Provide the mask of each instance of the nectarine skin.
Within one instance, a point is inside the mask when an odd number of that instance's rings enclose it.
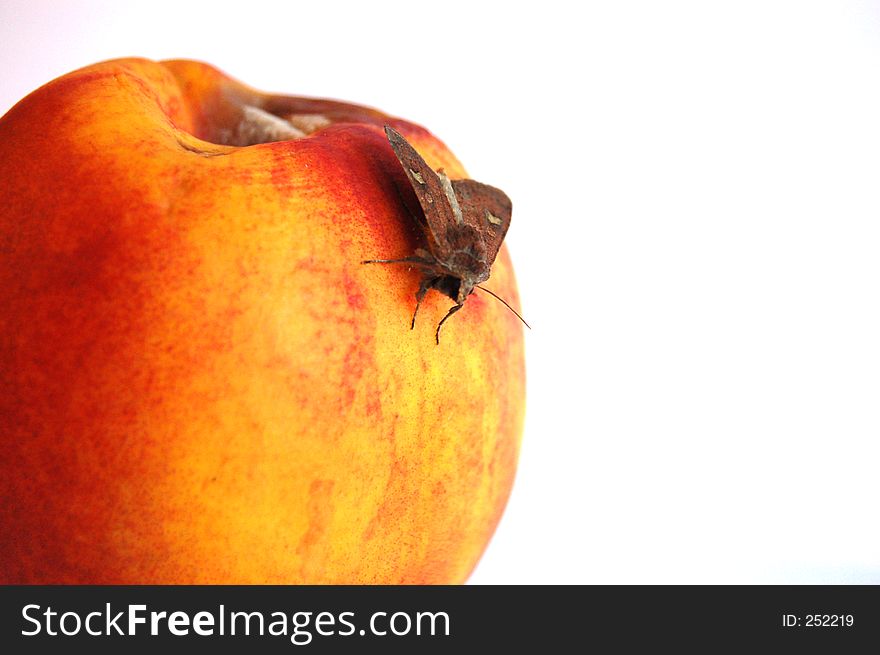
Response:
[[[474,293],[434,343],[434,328],[451,303],[435,292],[426,297],[414,332],[408,328],[420,273],[405,267],[361,266],[361,259],[407,256],[420,244],[400,194],[408,184],[381,130],[388,123],[406,136],[433,168],[444,167],[451,177],[467,177],[451,152],[424,129],[361,106],[261,94],[198,62],[107,61],[66,75],[32,93],[0,121],[0,583],[460,583],[468,577],[497,525],[513,483],[523,423],[524,377],[522,330],[517,318],[491,297]],[[517,307],[516,283],[506,249],[502,249],[487,286]],[[264,143],[276,115],[307,135]],[[269,121],[253,128],[248,111]]]

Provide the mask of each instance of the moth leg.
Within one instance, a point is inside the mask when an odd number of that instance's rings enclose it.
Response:
[[[427,277],[423,277],[418,290],[415,295],[417,302],[413,315],[411,325],[411,330],[414,328],[416,317],[420,306],[427,292],[433,285],[437,278]]]
[[[453,306],[439,323],[435,334],[436,344],[439,345],[439,338],[440,330],[442,326],[452,315],[463,307],[463,303],[461,304],[457,304]]]
[[[417,255],[396,259],[381,259],[365,260],[361,261],[362,264],[381,263],[387,264],[392,263],[404,263],[427,264],[433,263]]]

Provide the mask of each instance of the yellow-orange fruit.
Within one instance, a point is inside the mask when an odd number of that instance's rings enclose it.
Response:
[[[408,329],[420,273],[403,266],[361,266],[361,259],[407,256],[418,246],[418,234],[397,189],[408,183],[382,132],[385,123],[400,131],[435,169],[443,166],[453,179],[466,173],[446,147],[424,129],[370,109],[336,102],[268,95],[250,89],[201,62],[128,60],[100,63],[59,78],[19,102],[0,123],[0,583],[459,583],[471,573],[501,516],[514,476],[523,422],[524,382],[522,331],[517,319],[491,297],[475,294],[445,326],[439,347],[434,343],[434,327],[451,304],[448,298],[429,293],[414,331]],[[508,255],[502,248],[487,286],[516,305],[518,296]]]

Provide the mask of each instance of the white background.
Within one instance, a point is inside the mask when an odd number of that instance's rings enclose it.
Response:
[[[5,0],[0,5],[0,113],[37,86],[76,67],[119,56],[202,58],[258,89],[330,97],[372,105],[427,126],[450,145],[475,178],[506,189],[516,206],[508,241],[520,281],[523,311],[529,321],[527,425],[516,486],[504,517],[472,583],[605,583],[880,582],[880,304],[880,7],[869,2],[474,2],[76,2]]]

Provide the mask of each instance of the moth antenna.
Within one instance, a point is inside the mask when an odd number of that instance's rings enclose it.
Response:
[[[502,298],[490,290],[486,288],[479,285],[475,285],[475,287],[489,294],[494,297],[507,307],[510,311],[516,315],[519,319],[527,328],[531,329],[530,325],[523,318],[518,312],[514,309]]]

